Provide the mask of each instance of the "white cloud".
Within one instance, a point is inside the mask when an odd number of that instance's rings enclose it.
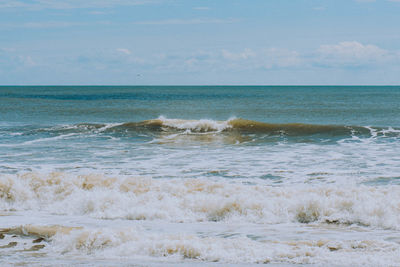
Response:
[[[266,69],[287,68],[296,67],[300,65],[302,61],[300,54],[296,51],[286,49],[276,48],[267,48],[255,51],[251,49],[247,48],[242,51],[235,53],[225,49],[222,50],[221,53],[222,60],[220,60],[220,66],[227,66],[232,69]]]
[[[80,26],[99,25],[108,25],[111,23],[107,21],[96,21],[88,23],[81,22],[61,21],[37,21],[37,22],[15,23],[4,23],[0,24],[0,28],[3,29],[26,28],[29,29],[56,28],[61,28],[76,27]]]
[[[360,43],[356,41],[347,41],[332,45],[322,45],[318,48],[317,53],[317,62],[323,65],[332,66],[337,66],[341,65],[348,66],[362,66],[380,63],[385,62],[392,60],[396,58],[395,54],[388,51],[377,46],[369,44],[365,45]]]
[[[255,57],[256,54],[250,49],[246,48],[243,52],[235,53],[233,53],[225,49],[224,48],[221,52],[223,58],[229,60],[245,60],[250,58]]]
[[[300,66],[303,62],[299,53],[295,51],[291,50],[276,48],[268,48],[255,50],[248,48],[242,49],[244,50],[234,52],[231,50],[223,49],[218,53],[210,51],[206,52],[200,52],[187,56],[182,57],[178,55],[174,56],[164,57],[161,65],[165,63],[169,67],[165,69],[180,68],[184,68],[181,70],[200,70],[204,71],[205,69],[215,71],[235,71],[258,70],[290,68],[294,68]]]
[[[8,53],[11,52],[15,52],[16,50],[17,49],[10,47],[12,48],[8,47],[6,48],[2,47],[4,48],[0,48],[0,53],[4,52]]]
[[[376,0],[354,0],[357,2],[376,2]],[[400,2],[400,0],[387,0],[385,1],[392,2]]]
[[[138,21],[133,23],[133,24],[144,25],[182,25],[203,24],[217,24],[234,23],[240,21],[236,19],[226,19],[206,18],[195,18],[193,19],[186,19],[188,20],[180,19],[171,19],[165,20],[145,21]]]
[[[100,11],[94,10],[96,11],[92,11],[88,12],[88,14],[95,15],[103,15],[107,14],[107,12],[101,11]]]
[[[24,56],[20,55],[22,56],[18,56],[19,60],[24,66],[31,67],[36,66],[37,64],[32,58],[32,57],[28,55],[29,56]]]
[[[268,48],[255,50],[250,48],[246,48],[241,51],[233,52],[232,50],[222,49],[219,54],[210,52],[206,55],[200,56],[193,56],[184,63],[190,63],[191,66],[197,65],[198,66],[203,65],[201,64],[212,66],[214,70],[228,70],[235,71],[268,69],[269,70],[274,69],[298,67],[302,62],[302,58],[298,52],[291,50],[276,48]]]
[[[266,69],[279,68],[283,68],[294,67],[299,66],[302,62],[302,60],[300,54],[296,51],[278,48],[270,48],[265,50],[262,56],[263,62],[263,67],[268,68]]]
[[[203,6],[198,6],[200,7],[195,7],[192,9],[197,10],[208,10],[211,8]]]
[[[84,23],[75,22],[61,21],[49,21],[47,22],[29,22],[18,25],[14,25],[17,27],[24,28],[61,28],[75,26],[83,26],[86,24]]]
[[[12,71],[20,69],[34,67],[40,65],[34,60],[32,56],[17,50],[18,49],[12,48],[0,48],[0,71]]]
[[[157,3],[163,0],[98,0],[84,0],[86,1],[78,0],[33,0],[28,2],[15,0],[0,0],[0,8],[22,8],[34,10],[43,9],[65,9],[88,8],[104,8],[116,6],[128,6],[150,4]]]
[[[72,58],[70,64],[74,65],[78,63],[81,68],[86,68],[109,69],[115,71],[125,69],[133,69],[149,65],[150,63],[146,59],[135,56],[131,49],[125,48],[117,48],[112,50],[106,49],[93,49],[92,51],[88,51]]]
[[[131,54],[131,51],[129,49],[123,48],[117,48],[116,51],[117,51],[124,54],[129,55]]]

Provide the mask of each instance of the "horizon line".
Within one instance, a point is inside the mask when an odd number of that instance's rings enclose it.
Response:
[[[182,84],[184,85],[178,84],[151,84],[133,85],[127,84],[123,85],[117,84],[104,84],[100,85],[96,84],[47,84],[49,85],[35,84],[17,85],[0,85],[0,87],[35,87],[39,86],[50,87],[55,86],[62,87],[60,86],[69,87],[77,86],[98,87],[105,87],[109,86],[126,87],[128,86],[133,87],[160,87],[164,86],[187,87],[201,87],[205,86],[224,87],[224,86],[229,87],[243,87],[247,86],[258,87],[270,87],[277,86],[275,87],[304,86],[302,87],[308,86],[331,87],[344,87],[357,86],[362,87],[362,86],[366,87],[381,86],[400,86],[400,84],[388,84],[384,85],[376,84],[370,84],[366,85],[364,84],[348,85],[332,84],[328,85],[314,84],[281,84],[277,85],[269,84],[246,84],[242,85],[226,84],[206,84],[202,85],[196,84]]]

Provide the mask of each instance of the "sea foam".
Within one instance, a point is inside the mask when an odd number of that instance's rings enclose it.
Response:
[[[300,240],[285,240],[267,239],[259,241],[247,236],[232,237],[228,238],[222,237],[202,237],[195,234],[152,232],[141,226],[105,228],[86,228],[55,226],[25,225],[13,228],[4,229],[0,232],[6,235],[19,235],[26,238],[45,238],[41,250],[50,256],[61,255],[70,259],[81,260],[86,258],[99,260],[104,259],[119,261],[123,258],[125,262],[136,261],[158,261],[168,263],[187,261],[200,262],[239,263],[279,263],[302,264],[323,264],[335,262],[335,264],[342,266],[395,266],[400,259],[400,245],[394,242],[369,239],[357,240],[336,240],[332,239]],[[22,251],[15,250],[16,255]]]
[[[96,218],[107,219],[150,220],[162,220],[172,222],[194,222],[215,221],[274,224],[275,223],[328,223],[349,225],[354,224],[365,226],[399,230],[400,220],[400,188],[396,187],[354,186],[342,187],[334,185],[297,185],[281,187],[268,186],[261,181],[248,184],[245,180],[231,181],[217,181],[210,179],[156,179],[135,177],[113,178],[97,175],[71,175],[60,173],[53,173],[46,175],[28,173],[24,175],[0,177],[0,209],[5,210],[31,210],[51,212],[55,214],[86,215]]]

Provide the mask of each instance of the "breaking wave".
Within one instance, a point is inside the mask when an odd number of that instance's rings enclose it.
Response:
[[[138,261],[159,259],[164,263],[180,262],[184,260],[196,260],[189,262],[252,263],[268,263],[313,264],[334,263],[340,266],[396,266],[399,259],[400,245],[393,242],[364,239],[360,240],[343,240],[339,241],[326,239],[312,240],[268,240],[258,241],[246,236],[226,238],[222,237],[201,237],[194,234],[169,234],[149,231],[143,227],[139,226],[111,229],[107,228],[87,229],[77,227],[29,225],[23,225],[15,228],[2,229],[1,233],[7,235],[20,235],[25,237],[25,243],[27,238],[45,239],[36,248],[47,253],[59,253],[57,255],[81,259],[86,256],[90,256],[90,259],[128,260]],[[21,250],[16,250],[15,253],[21,253]]]
[[[337,141],[343,139],[359,140],[368,138],[377,139],[383,138],[396,139],[400,137],[400,129],[389,127],[351,126],[339,125],[324,125],[297,123],[269,123],[243,119],[239,118],[233,118],[223,121],[203,119],[197,120],[171,119],[163,117],[137,122],[115,123],[83,123],[68,125],[60,125],[51,127],[27,130],[21,134],[21,129],[10,130],[9,137],[15,132],[19,133],[18,140],[24,140],[23,145],[44,141],[71,138],[78,138],[82,135],[116,137],[130,137],[155,141],[165,142],[194,141],[206,142],[213,141],[236,144],[246,142],[274,142],[282,139],[287,140],[292,140],[296,142],[313,142],[323,140],[332,140]],[[5,144],[1,146],[12,146],[12,144]],[[25,141],[27,137],[29,141]]]
[[[260,182],[249,184],[243,181],[217,181],[210,179],[158,179],[129,177],[125,178],[112,178],[99,175],[75,175],[63,173],[53,173],[42,175],[29,173],[22,175],[1,175],[0,180],[0,209],[6,211],[19,211],[32,210],[49,212],[53,214],[84,215],[101,219],[152,220],[160,220],[172,222],[216,222],[220,221],[254,223],[302,223],[359,225],[379,228],[400,230],[400,187],[349,186],[345,188],[336,185],[272,187]]]
[[[335,136],[340,135],[351,135],[355,134],[366,135],[372,135],[371,131],[379,131],[383,129],[357,126],[323,125],[296,123],[278,124],[261,122],[242,119],[230,119],[225,121],[205,120],[207,119],[196,120],[168,119],[161,117],[156,119],[138,122],[130,122],[118,124],[79,124],[72,126],[76,129],[81,129],[96,130],[100,132],[136,131],[147,131],[162,132],[185,131],[193,133],[226,132],[257,133],[263,134],[278,135],[299,136],[321,134],[331,135]]]

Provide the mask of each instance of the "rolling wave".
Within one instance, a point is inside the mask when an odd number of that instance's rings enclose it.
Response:
[[[129,132],[168,133],[177,133],[181,132],[188,133],[229,133],[252,134],[264,134],[274,136],[280,135],[289,136],[307,136],[311,135],[340,136],[358,136],[375,137],[379,136],[394,137],[400,136],[400,129],[394,128],[373,127],[365,126],[327,125],[296,123],[269,123],[243,119],[239,118],[234,118],[224,121],[220,121],[204,119],[197,120],[169,119],[160,116],[159,118],[137,122],[132,122],[108,124],[102,124],[84,123],[67,126],[60,128],[52,128],[52,130],[75,131],[83,132],[87,131],[119,133]]]
[[[88,135],[94,137],[108,136],[106,138],[125,137],[160,143],[183,143],[214,142],[228,144],[233,144],[253,142],[278,142],[284,140],[296,142],[311,142],[349,140],[358,141],[362,139],[372,139],[391,138],[395,140],[400,137],[400,129],[389,127],[356,126],[336,125],[328,125],[297,123],[271,123],[235,118],[222,121],[206,119],[194,120],[160,118],[136,122],[114,123],[82,123],[39,128],[9,129],[8,136],[21,145],[31,144],[44,140],[56,140],[66,138],[78,138],[82,135]],[[1,146],[15,146],[11,144],[4,144]],[[12,133],[18,132],[17,139]]]

